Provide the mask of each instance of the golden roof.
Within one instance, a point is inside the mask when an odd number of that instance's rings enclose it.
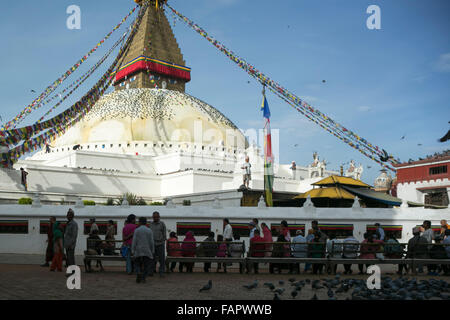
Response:
[[[308,192],[295,196],[294,199],[305,199],[309,196],[312,198],[320,198],[343,199],[348,199],[352,200],[356,197],[355,196],[349,192],[339,187],[330,187],[326,188],[320,188],[309,190]]]
[[[337,184],[353,186],[370,188],[370,185],[368,185],[359,180],[353,179],[354,178],[340,176],[332,175],[317,182],[312,184],[313,185],[318,186],[333,185],[337,185]]]

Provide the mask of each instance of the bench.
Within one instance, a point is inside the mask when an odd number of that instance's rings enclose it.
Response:
[[[238,263],[240,267],[240,273],[243,273],[243,269],[246,264],[246,258],[242,257],[186,257],[175,257],[170,256],[166,257],[166,266],[168,267],[169,264],[173,262],[177,262],[182,264],[187,263],[223,263],[227,264],[231,263]]]

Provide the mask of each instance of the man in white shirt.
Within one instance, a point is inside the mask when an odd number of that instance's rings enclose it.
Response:
[[[227,241],[232,242],[233,240],[233,234],[232,227],[229,222],[229,219],[227,218],[226,217],[223,221],[224,226],[223,235],[223,236],[226,242]]]
[[[295,180],[296,180],[296,165],[295,161],[292,161],[290,169],[292,170],[292,179]]]
[[[243,183],[246,188],[249,189],[249,183],[251,179],[251,165],[249,161],[249,157],[247,156],[246,155],[245,162],[241,168],[242,169],[244,170],[243,179]]]

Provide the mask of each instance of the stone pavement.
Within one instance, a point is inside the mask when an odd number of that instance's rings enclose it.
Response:
[[[200,300],[271,300],[275,295],[262,285],[266,282],[272,282],[279,288],[286,288],[285,294],[281,295],[282,300],[291,299],[290,294],[292,290],[288,279],[293,278],[297,280],[330,278],[335,276],[306,274],[292,275],[285,273],[271,275],[263,267],[260,274],[239,274],[235,267],[228,274],[212,272],[208,274],[203,273],[201,268],[197,268],[193,274],[174,272],[161,278],[157,275],[148,278],[147,283],[143,284],[137,284],[134,276],[127,275],[124,271],[124,266],[111,266],[106,268],[106,272],[85,273],[82,267],[81,280],[81,290],[67,290],[65,273],[50,272],[48,268],[40,267],[42,257],[25,257],[13,256],[5,257],[3,254],[0,258],[0,299],[43,299],[47,300],[70,299],[106,300],[117,299],[122,299],[138,300],[142,299],[159,300],[183,300],[187,299]],[[326,290],[317,290],[305,287],[295,299],[309,299],[316,293],[319,299],[328,299]],[[209,280],[213,280],[213,289],[209,292],[198,292]],[[260,281],[258,287],[252,291],[242,287],[246,284],[250,284],[256,280]],[[343,279],[350,277],[356,279],[367,279],[367,275],[354,275],[348,276],[342,275]],[[349,297],[348,293],[337,294],[338,300],[343,300]],[[418,276],[417,280],[430,278],[426,276]],[[449,281],[449,277],[437,277]],[[279,284],[280,280],[285,281],[284,285]],[[35,264],[23,264],[27,262],[35,262]],[[353,265],[354,273],[357,267]],[[215,264],[211,270],[215,271]],[[396,278],[395,274],[390,277]],[[26,258],[26,261],[20,260]]]

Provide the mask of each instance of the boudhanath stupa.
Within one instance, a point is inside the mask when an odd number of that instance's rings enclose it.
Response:
[[[104,204],[108,198],[120,198],[127,193],[132,193],[150,202],[162,202],[170,200],[177,205],[189,199],[191,205],[198,205],[219,200],[224,206],[257,206],[264,192],[264,155],[262,150],[245,136],[230,119],[216,108],[186,93],[185,89],[191,78],[191,69],[187,66],[164,11],[160,6],[150,5],[146,10],[139,28],[115,75],[114,91],[103,96],[83,119],[54,141],[46,148],[14,164],[14,170],[1,170],[0,189],[0,201],[5,202],[38,195],[43,203],[72,203],[81,198]],[[312,188],[312,184],[325,177],[340,174],[326,169],[326,163],[315,154],[313,163],[305,166],[297,165],[294,173],[291,164],[278,164],[275,158],[274,202],[289,199]],[[242,188],[242,165],[247,155],[252,166],[252,178],[249,189]],[[20,167],[28,172],[28,190],[25,191],[20,179]],[[357,178],[362,178],[359,171]]]

